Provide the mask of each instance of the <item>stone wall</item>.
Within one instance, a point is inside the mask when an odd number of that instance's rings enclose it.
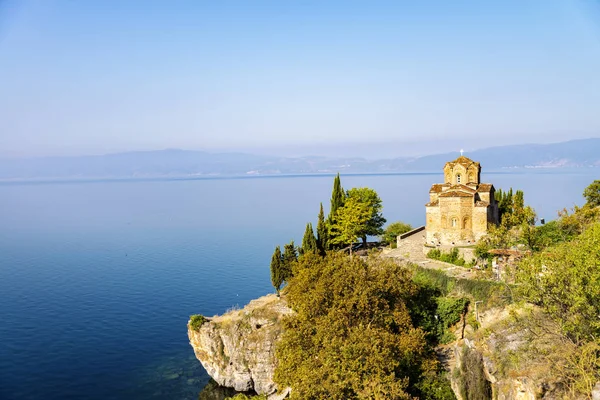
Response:
[[[443,197],[439,199],[439,207],[426,207],[427,229],[426,239],[428,245],[446,244],[463,245],[473,244],[478,237],[473,233],[476,232],[474,206],[472,197]],[[487,216],[484,216],[486,222],[484,225],[487,229]]]

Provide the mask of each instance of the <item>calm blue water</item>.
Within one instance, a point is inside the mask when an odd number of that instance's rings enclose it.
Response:
[[[274,246],[294,239],[300,241],[306,222],[315,222],[321,200],[327,208],[333,177],[286,177],[278,178],[25,184],[0,184],[0,399],[119,399],[142,398],[165,399],[196,398],[209,378],[195,359],[186,334],[186,323],[190,314],[215,315],[271,291],[268,266]],[[486,174],[482,178],[498,187],[524,189],[527,201],[546,219],[554,218],[556,210],[582,202],[581,191],[596,177],[591,173],[535,174]],[[343,187],[368,186],[379,191],[388,221],[401,220],[417,225],[424,223],[424,209],[430,185],[441,180],[441,175],[342,176]]]

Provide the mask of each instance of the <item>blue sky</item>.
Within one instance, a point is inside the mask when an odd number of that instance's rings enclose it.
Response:
[[[555,141],[600,136],[600,2],[595,0],[411,1],[102,1],[0,0],[0,156],[19,156],[94,154],[118,151],[173,148],[293,153],[333,153],[341,151],[366,156],[387,156],[427,150],[444,151],[511,143]]]

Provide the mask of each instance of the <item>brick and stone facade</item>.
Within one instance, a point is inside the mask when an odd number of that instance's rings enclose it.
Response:
[[[433,184],[430,190],[430,201],[426,205],[426,244],[431,245],[468,245],[474,243],[487,233],[488,224],[498,224],[498,207],[494,195],[495,190],[492,184],[486,183],[480,183],[481,168],[479,163],[461,155],[456,160],[446,163],[444,170],[444,184]]]

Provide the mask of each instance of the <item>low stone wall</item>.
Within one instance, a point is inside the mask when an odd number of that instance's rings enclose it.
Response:
[[[420,227],[413,229],[412,230],[398,236],[397,239],[397,245],[399,246],[402,240],[414,235],[425,230],[425,226],[420,226]]]

